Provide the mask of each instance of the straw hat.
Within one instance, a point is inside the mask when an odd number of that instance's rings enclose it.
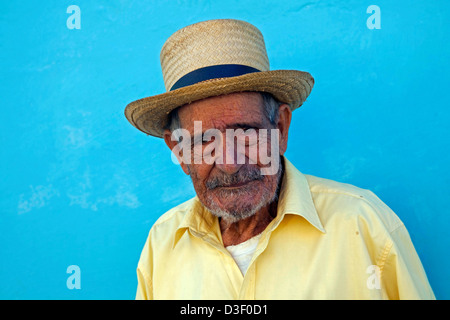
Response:
[[[269,63],[262,34],[256,27],[244,21],[228,19],[220,19],[201,22],[188,26],[175,32],[163,45],[160,56],[164,82],[167,93],[145,98],[132,102],[126,106],[125,115],[129,122],[138,129],[152,136],[161,137],[168,122],[168,116],[171,111],[186,104],[209,97],[238,92],[250,91],[269,92],[278,100],[289,105],[292,111],[301,106],[310,93],[314,83],[314,79],[309,73],[295,70],[278,70],[270,71]]]

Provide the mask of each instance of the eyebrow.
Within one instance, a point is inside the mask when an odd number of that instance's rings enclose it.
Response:
[[[235,123],[229,126],[228,127],[228,128],[233,129],[239,129],[237,128],[246,129],[251,128],[258,129],[262,128],[263,125],[261,123],[257,122],[243,122],[241,123]]]

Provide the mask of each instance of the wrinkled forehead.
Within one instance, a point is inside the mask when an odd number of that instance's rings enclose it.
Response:
[[[251,92],[243,92],[208,98],[185,105],[178,109],[178,116],[182,127],[190,131],[194,129],[194,122],[201,122],[203,130],[214,129],[224,130],[228,128],[238,128],[246,126],[259,128],[270,125],[264,114],[263,109],[263,99],[259,93]]]

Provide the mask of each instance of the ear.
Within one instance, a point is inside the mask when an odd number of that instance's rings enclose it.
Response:
[[[188,164],[183,161],[183,149],[181,148],[180,147],[178,142],[176,138],[172,139],[172,133],[171,131],[166,129],[164,132],[163,137],[166,144],[171,150],[173,154],[177,159],[183,171],[188,175],[190,174],[189,171]]]
[[[292,113],[291,109],[290,109],[289,105],[285,104],[282,104],[279,108],[279,115],[277,124],[277,128],[278,128],[280,133],[279,137],[279,141],[280,155],[283,155],[286,151],[287,149],[288,133],[291,121]]]

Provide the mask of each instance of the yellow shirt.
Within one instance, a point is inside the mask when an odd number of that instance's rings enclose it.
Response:
[[[160,217],[151,229],[140,258],[137,269],[138,285],[136,299],[435,299],[423,268],[404,225],[396,215],[378,198],[370,191],[345,184],[302,174],[284,157],[285,173],[280,192],[276,216],[262,234],[251,262],[244,276],[227,250],[223,246],[218,219],[209,212],[196,197],[172,209]]]

